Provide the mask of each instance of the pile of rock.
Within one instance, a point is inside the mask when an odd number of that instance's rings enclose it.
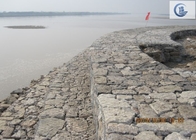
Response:
[[[96,41],[91,47],[91,75],[92,87],[91,91],[93,99],[94,107],[95,120],[97,132],[96,139],[110,139],[115,140],[122,139],[126,140],[130,139],[139,140],[147,140],[151,139],[162,140],[177,139],[175,138],[186,140],[190,139],[193,140],[196,138],[196,89],[195,91],[196,81],[190,81],[188,77],[182,76],[177,72],[157,61],[155,61],[157,57],[149,57],[149,55],[155,52],[159,59],[163,58],[167,55],[171,57],[167,61],[179,61],[179,59],[170,59],[173,57],[179,56],[184,48],[180,44],[171,40],[170,35],[174,32],[182,30],[181,26],[167,29],[157,28],[143,29],[143,34],[135,34],[135,32],[127,31],[116,32]],[[160,54],[156,53],[152,48],[159,50]],[[178,50],[178,55],[172,55]],[[145,48],[149,53],[145,54]],[[191,28],[195,29],[196,27],[187,27]],[[182,28],[186,31],[186,27]],[[141,45],[143,50],[141,51]],[[163,55],[163,57],[158,55]]]

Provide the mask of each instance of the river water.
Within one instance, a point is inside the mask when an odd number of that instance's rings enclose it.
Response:
[[[52,17],[36,17],[4,18],[0,18],[0,101],[8,96],[10,92],[16,89],[28,86],[32,79],[38,79],[42,75],[46,74],[55,67],[57,67],[68,61],[73,57],[83,50],[88,47],[98,38],[103,35],[114,31],[133,28],[141,27],[145,27],[146,23],[145,19],[145,15],[120,15],[88,16],[74,16]],[[178,25],[196,25],[196,20],[172,20],[165,18],[150,18],[148,22],[147,26],[155,26]],[[10,26],[14,25],[38,25],[45,26],[47,29],[8,29],[3,26]]]

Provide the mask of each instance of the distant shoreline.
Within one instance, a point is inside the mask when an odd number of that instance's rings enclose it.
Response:
[[[160,19],[169,19],[169,16],[155,16],[151,18]]]
[[[27,25],[21,25],[17,26],[4,26],[5,28],[18,29],[44,29],[47,27],[41,26]]]
[[[45,16],[50,16],[48,17],[53,16],[80,16],[95,15],[112,15],[127,14],[125,13],[118,13],[102,12],[0,12],[0,17],[30,17]]]

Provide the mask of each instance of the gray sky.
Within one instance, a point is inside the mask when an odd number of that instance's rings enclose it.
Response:
[[[168,14],[169,12],[169,0],[0,0],[0,12],[7,11],[5,12],[12,11],[55,11],[76,12],[80,11],[97,12],[117,12],[136,13],[146,13],[149,11],[153,13],[161,13]]]

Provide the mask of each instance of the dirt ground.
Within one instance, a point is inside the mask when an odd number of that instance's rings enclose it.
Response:
[[[181,43],[184,47],[186,51],[186,55],[187,54],[184,58],[183,56],[183,61],[179,63],[169,62],[165,63],[165,65],[169,66],[167,67],[176,68],[181,68],[187,70],[192,70],[190,71],[196,70],[196,36],[189,36],[183,39],[178,40],[177,42]]]

